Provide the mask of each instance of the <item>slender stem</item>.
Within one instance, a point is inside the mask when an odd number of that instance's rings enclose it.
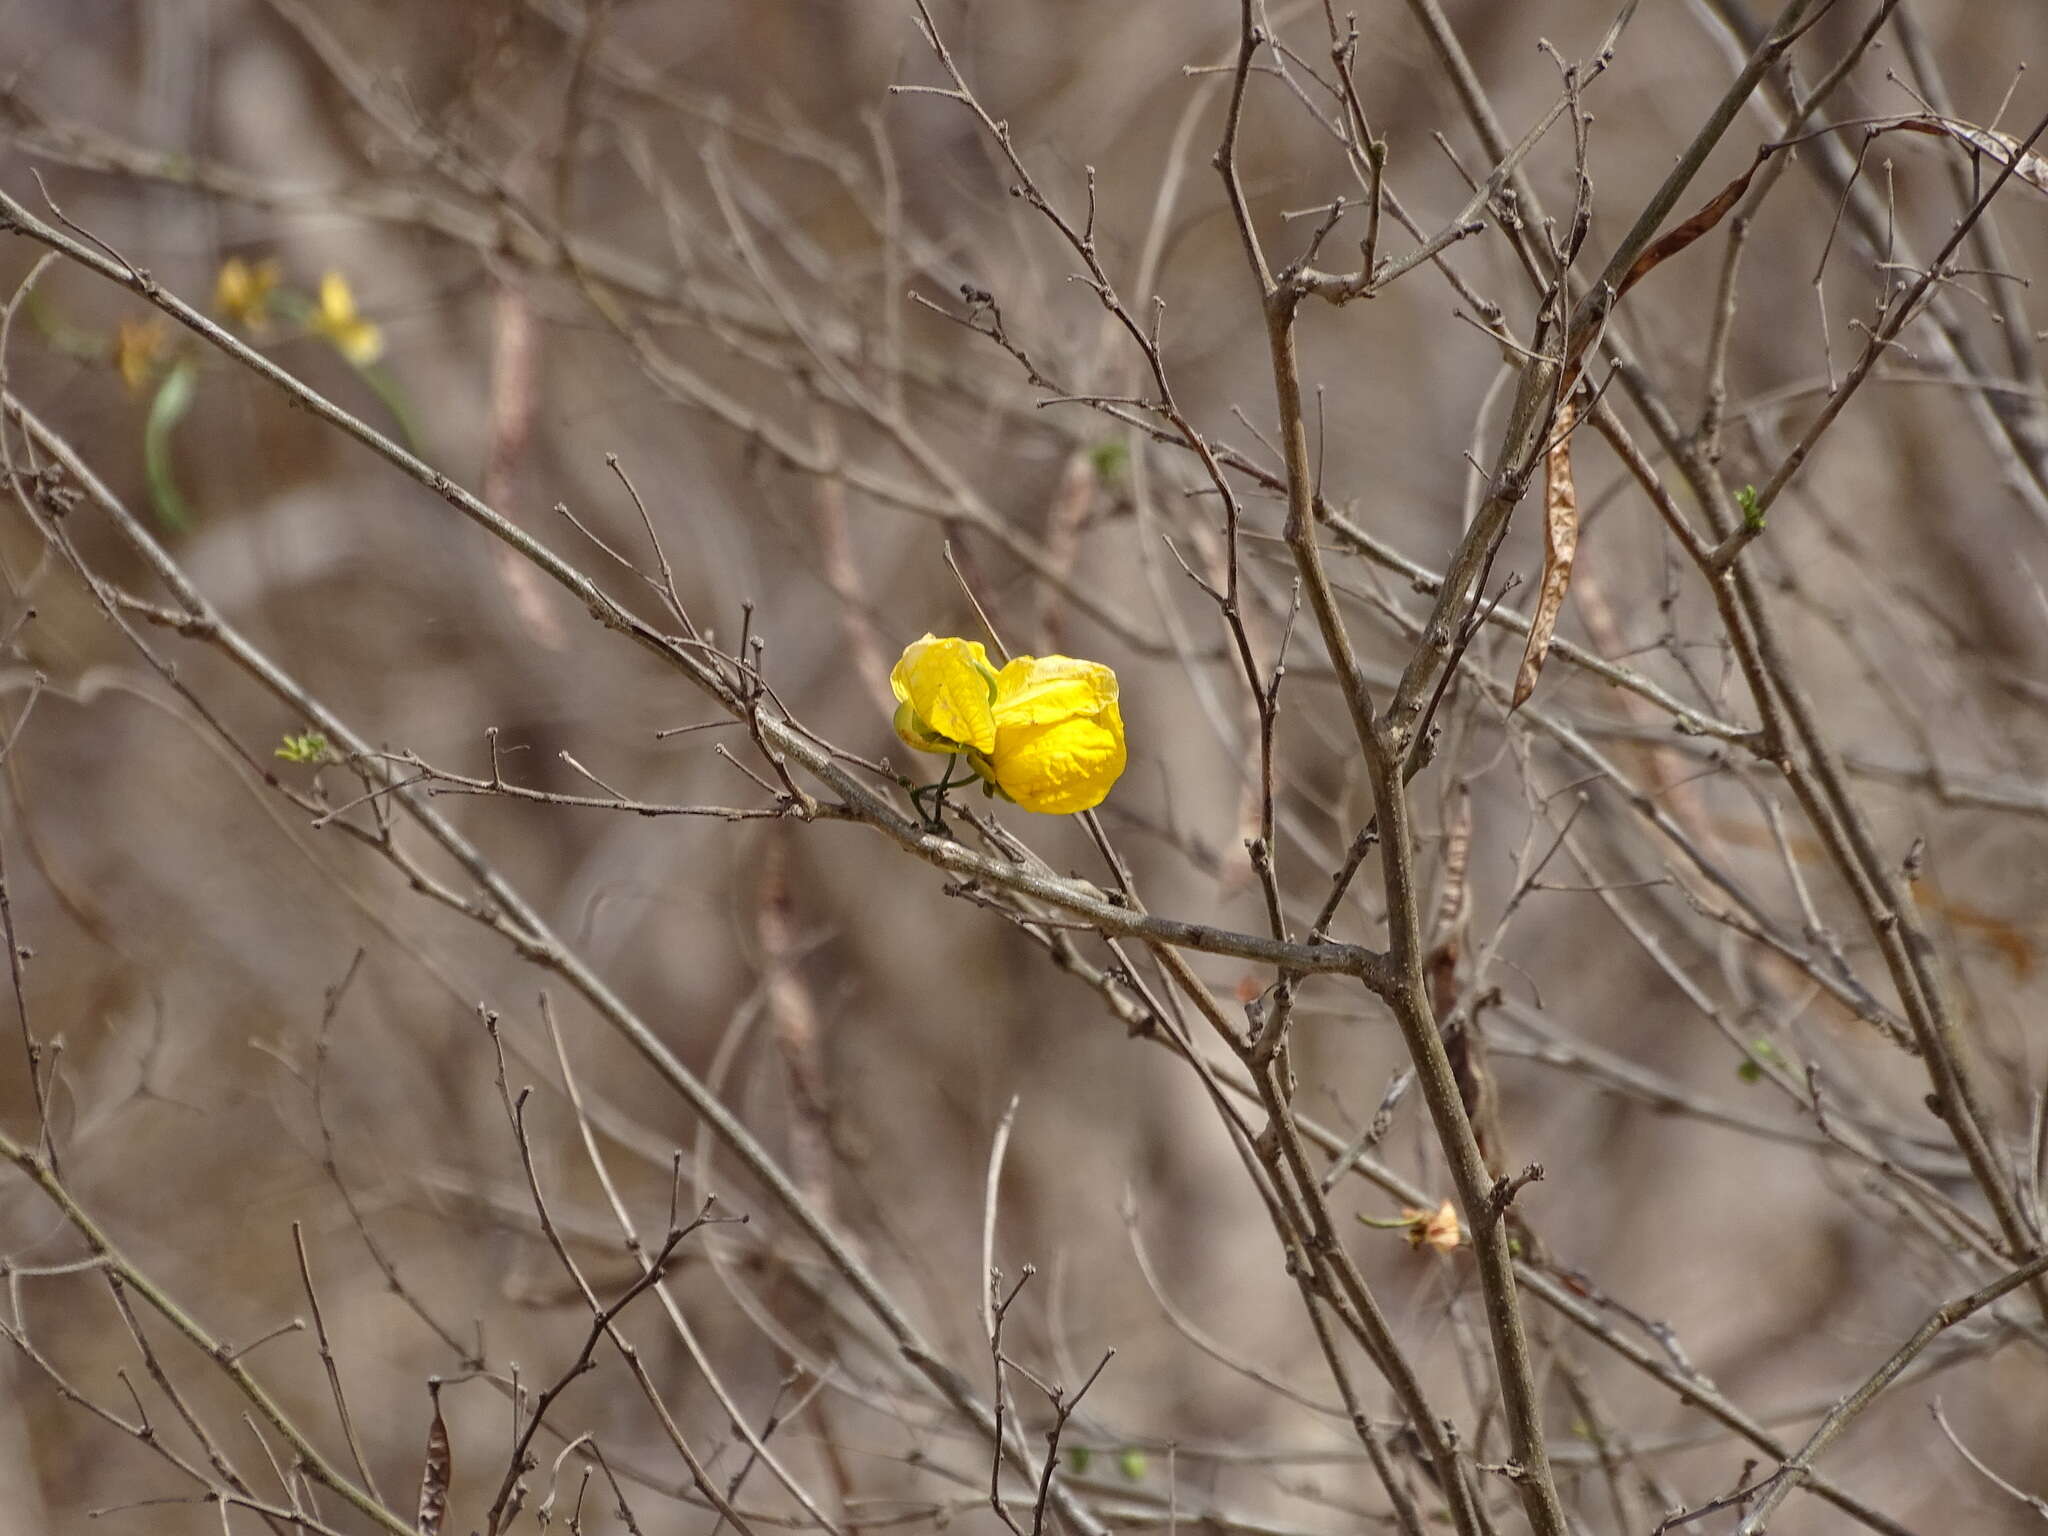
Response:
[[[1762,1493],[1736,1529],[1735,1536],[1760,1536],[1777,1506],[1810,1475],[1813,1462],[1941,1333],[2019,1288],[2048,1274],[2048,1254],[2036,1258],[1981,1289],[1937,1307],[1922,1324],[1862,1385],[1842,1400],[1815,1429],[1806,1442],[1769,1477]]]
[[[259,1414],[291,1445],[309,1476],[392,1536],[418,1536],[413,1527],[344,1474],[304,1434],[242,1362],[129,1259],[75,1199],[41,1156],[0,1130],[0,1158],[10,1162],[42,1190],[108,1270],[225,1373]]]

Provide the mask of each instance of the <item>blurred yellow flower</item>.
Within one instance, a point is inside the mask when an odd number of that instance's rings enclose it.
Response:
[[[1101,803],[1126,766],[1126,748],[1115,674],[1107,665],[1063,656],[1015,657],[998,670],[991,666],[981,643],[928,634],[905,649],[890,677],[899,706],[893,723],[899,736],[916,750],[964,755],[976,774],[995,791],[1027,810],[1048,814],[1073,814]]]
[[[318,305],[311,321],[313,330],[328,338],[347,360],[358,367],[366,367],[378,360],[383,351],[383,338],[379,326],[359,316],[352,291],[343,275],[330,270],[322,277]]]
[[[277,259],[269,258],[252,265],[237,255],[223,263],[217,278],[214,304],[217,311],[253,334],[262,335],[270,327],[269,296],[280,280],[281,269]]]
[[[169,340],[167,323],[162,316],[152,315],[141,319],[124,319],[119,323],[113,353],[114,364],[131,393],[139,393],[149,383],[158,361],[166,352]]]
[[[1408,1226],[1408,1238],[1412,1247],[1428,1246],[1440,1252],[1452,1252],[1460,1245],[1462,1238],[1461,1228],[1453,1203],[1446,1199],[1435,1213],[1415,1208],[1402,1208],[1403,1223]]]

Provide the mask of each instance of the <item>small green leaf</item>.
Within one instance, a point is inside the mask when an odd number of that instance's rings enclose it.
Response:
[[[171,436],[178,423],[189,410],[196,392],[198,373],[197,363],[188,358],[178,361],[166,374],[154,395],[145,424],[143,446],[145,471],[151,497],[161,521],[169,528],[182,529],[189,525],[188,508],[177,485],[171,455]]]
[[[1738,1079],[1746,1083],[1754,1083],[1762,1079],[1766,1066],[1779,1066],[1784,1064],[1784,1057],[1770,1040],[1760,1037],[1751,1042],[1748,1056],[1736,1067]]]
[[[1126,1448],[1118,1453],[1117,1462],[1119,1470],[1126,1479],[1134,1482],[1142,1480],[1146,1476],[1149,1465],[1148,1459],[1144,1452],[1135,1448]]]
[[[1765,513],[1759,509],[1756,487],[1746,484],[1735,491],[1734,498],[1742,514],[1744,528],[1752,532],[1761,532],[1765,526]]]
[[[1415,1217],[1411,1214],[1392,1217],[1374,1217],[1361,1212],[1354,1212],[1354,1219],[1368,1227],[1384,1230],[1409,1230],[1415,1226]]]
[[[1088,1446],[1074,1446],[1069,1448],[1068,1459],[1071,1471],[1078,1476],[1086,1474],[1092,1462],[1093,1452]]]
[[[1089,448],[1089,459],[1098,482],[1107,488],[1117,488],[1124,482],[1129,466],[1129,449],[1126,440],[1120,436],[1102,439]]]
[[[304,764],[321,764],[330,757],[330,745],[324,734],[316,730],[298,734],[287,734],[282,738],[282,742],[273,755],[288,762]]]

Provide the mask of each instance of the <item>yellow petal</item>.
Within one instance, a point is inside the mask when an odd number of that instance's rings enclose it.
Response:
[[[337,329],[333,336],[334,344],[347,360],[358,367],[367,367],[381,357],[384,347],[381,329],[372,322],[358,320],[350,325]]]
[[[329,271],[322,276],[319,300],[320,324],[330,331],[348,326],[356,321],[357,313],[352,291],[345,277],[337,271]]]
[[[321,280],[318,312],[313,322],[314,328],[329,338],[346,359],[360,368],[376,362],[383,352],[383,339],[379,326],[359,316],[351,289],[342,273],[329,270]]]
[[[906,648],[891,674],[891,687],[899,701],[909,709],[922,736],[940,739],[940,744],[921,746],[918,736],[898,725],[905,742],[922,750],[950,751],[970,747],[986,753],[995,747],[996,727],[991,707],[996,675],[980,643],[928,634]]]
[[[217,277],[215,308],[235,322],[256,333],[267,327],[269,295],[281,276],[280,264],[273,258],[266,259],[253,266],[237,255],[224,263]]]
[[[232,314],[238,312],[246,302],[253,274],[248,264],[241,257],[233,257],[225,262],[218,273],[215,299],[217,308]]]
[[[927,730],[910,703],[906,701],[898,705],[892,723],[896,733],[906,744],[919,751],[938,753],[956,753],[966,750],[957,744],[935,735]]]
[[[1123,725],[1117,705],[1112,701],[1097,711],[1043,722],[1005,723],[998,729],[993,757],[997,785],[1008,797],[1027,810],[1047,814],[1071,814],[1090,809],[1102,801],[1126,766],[1126,750]]]
[[[1014,657],[997,676],[994,713],[999,725],[1046,724],[1069,718],[1096,714],[1119,699],[1115,673],[1104,664],[1057,655],[1044,657]]]
[[[168,348],[168,328],[161,316],[153,315],[142,319],[124,319],[118,325],[114,353],[115,366],[131,393],[138,393],[149,383],[161,358]]]

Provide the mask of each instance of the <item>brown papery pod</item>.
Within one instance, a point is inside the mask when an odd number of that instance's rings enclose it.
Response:
[[[1545,519],[1545,558],[1539,594],[1513,692],[1511,708],[1519,708],[1532,694],[1549,649],[1568,589],[1578,541],[1578,511],[1570,458],[1572,432],[1576,419],[1576,407],[1568,394],[1556,417],[1553,445],[1546,456]]]
[[[428,1436],[419,1497],[416,1525],[423,1536],[439,1536],[447,1512],[452,1473],[452,1457],[449,1439],[439,1404],[439,1382],[430,1385],[434,1410]]]

